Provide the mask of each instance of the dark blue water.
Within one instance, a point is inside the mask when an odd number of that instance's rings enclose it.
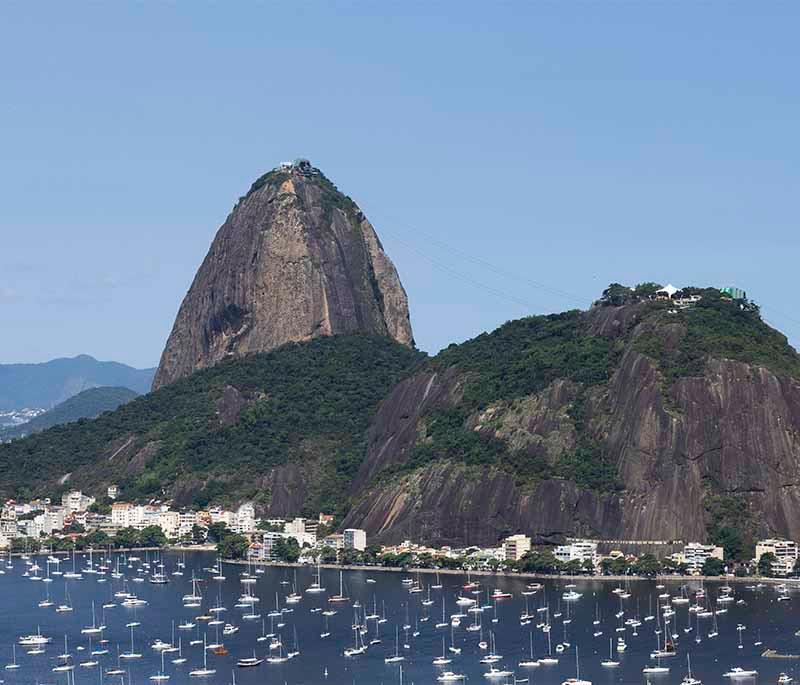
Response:
[[[91,606],[95,601],[98,623],[105,622],[108,654],[100,657],[102,668],[74,668],[75,683],[120,683],[120,678],[103,674],[117,665],[117,644],[128,650],[131,635],[125,623],[135,620],[142,624],[134,629],[136,648],[143,658],[121,663],[134,684],[146,685],[159,670],[161,657],[150,645],[157,639],[171,642],[172,622],[180,623],[206,612],[220,600],[227,609],[220,617],[240,628],[237,634],[220,638],[230,653],[226,656],[208,655],[208,666],[218,671],[208,679],[190,678],[187,672],[202,665],[203,647],[187,644],[207,632],[208,642],[217,642],[216,631],[200,621],[196,630],[179,631],[187,663],[177,667],[170,662],[177,654],[166,655],[168,685],[188,683],[231,683],[233,670],[240,685],[271,683],[307,684],[398,683],[401,665],[404,683],[434,683],[442,670],[431,663],[442,652],[442,635],[450,646],[451,630],[434,628],[441,619],[441,601],[445,597],[447,618],[457,611],[455,601],[466,578],[442,574],[443,589],[430,592],[435,604],[428,609],[420,604],[428,593],[410,594],[401,583],[402,574],[365,571],[344,573],[346,593],[352,601],[336,605],[337,613],[329,619],[330,637],[322,638],[324,616],[312,608],[327,608],[326,595],[303,594],[303,600],[282,616],[285,626],[278,631],[286,647],[293,647],[295,629],[300,655],[283,664],[267,664],[251,669],[236,669],[238,657],[268,654],[268,642],[256,641],[262,633],[262,620],[243,621],[245,610],[233,608],[244,587],[240,582],[241,566],[224,565],[225,581],[214,581],[206,568],[214,564],[213,554],[187,553],[183,577],[171,575],[181,557],[173,553],[163,554],[169,582],[165,585],[132,582],[139,564],[121,565],[126,581],[95,575],[66,581],[58,575],[49,585],[23,576],[25,561],[16,558],[0,578],[0,666],[12,661],[12,645],[22,635],[40,631],[53,639],[42,655],[29,655],[17,645],[18,670],[0,670],[0,677],[10,684],[67,683],[67,674],[51,672],[64,648],[65,634],[76,662],[89,660],[89,640],[80,630],[92,623]],[[496,665],[536,682],[557,685],[575,674],[575,645],[579,647],[581,676],[596,683],[645,683],[642,671],[656,645],[656,622],[643,621],[659,593],[681,594],[679,582],[657,591],[654,581],[631,581],[630,598],[622,600],[613,591],[615,584],[590,580],[576,583],[582,598],[569,604],[561,599],[565,584],[551,581],[527,600],[533,623],[521,627],[520,614],[525,610],[524,579],[481,577],[482,588],[512,592],[514,598],[496,601],[496,624],[494,609],[483,611],[484,640],[494,634],[498,653],[505,657]],[[669,674],[649,676],[652,683],[679,683],[686,672],[686,653],[691,655],[693,674],[707,684],[727,682],[721,675],[735,665],[759,670],[758,681],[775,683],[780,671],[799,674],[800,661],[762,659],[759,654],[768,647],[786,653],[800,653],[798,598],[778,603],[775,588],[748,589],[742,584],[732,584],[737,602],[726,603],[727,612],[717,616],[719,637],[708,638],[713,619],[700,619],[701,642],[696,643],[697,619],[684,604],[676,606],[670,632],[678,633],[677,657],[661,660],[671,669]],[[478,662],[487,652],[478,648],[479,633],[465,630],[473,620],[470,613],[453,632],[456,647],[462,650],[445,668],[464,675],[473,683],[506,682],[482,677],[488,667]],[[388,621],[377,626],[383,643],[369,647],[365,655],[349,658],[342,653],[354,643],[352,602],[357,600],[371,612],[374,599]],[[292,579],[292,570],[268,568],[251,587],[260,600],[255,609],[265,617],[275,605],[275,593],[279,592],[280,606],[292,587],[280,582]],[[550,606],[552,643],[569,642],[557,665],[521,669],[517,663],[528,656],[530,634],[536,658],[547,652],[547,635],[536,626],[546,614],[535,610],[547,602]],[[609,640],[624,636],[628,646],[617,669],[603,668],[599,662],[608,656]],[[202,580],[203,607],[191,609],[183,607],[182,596],[190,592],[192,571]],[[125,608],[111,595],[124,587],[149,603],[136,609]],[[384,664],[384,658],[394,652],[395,628],[407,622],[412,626],[407,636],[400,629],[400,652],[406,659],[399,664]],[[330,593],[338,591],[338,571],[322,570],[322,583]],[[302,592],[313,581],[311,568],[297,570],[298,590]],[[66,585],[75,611],[56,614],[55,605],[64,602]],[[640,616],[641,626],[616,632],[623,620]],[[706,583],[710,606],[714,607],[720,584]],[[48,586],[54,607],[40,608]],[[374,638],[376,621],[370,621],[366,642]],[[118,605],[101,615],[101,604],[111,601]],[[435,576],[422,574],[421,584],[435,583]],[[626,611],[622,620],[615,617],[621,606]],[[60,569],[70,571],[72,562],[64,562]],[[44,556],[35,559],[45,569]],[[565,638],[563,621],[569,615]],[[266,618],[266,632],[270,632],[270,619]],[[737,648],[740,631],[743,648]],[[602,623],[592,625],[598,614]],[[420,635],[411,636],[416,625]],[[79,556],[78,568],[86,564]]]

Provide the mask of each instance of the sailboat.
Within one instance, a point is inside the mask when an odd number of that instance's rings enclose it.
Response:
[[[552,651],[551,632],[547,629],[548,649],[548,655],[539,659],[539,663],[543,665],[553,665],[558,664],[559,660],[558,658],[552,655]]]
[[[101,633],[105,629],[106,625],[102,625],[98,626],[96,623],[95,606],[94,600],[92,603],[92,626],[84,627],[81,631],[82,634],[92,635]]]
[[[15,649],[16,645],[12,643],[12,663],[4,665],[5,670],[15,670],[20,668],[20,665],[16,661],[16,653]]]
[[[613,640],[609,637],[609,658],[605,660],[601,661],[601,666],[606,667],[616,667],[620,665],[619,661],[614,660],[613,655]]]
[[[687,674],[681,682],[681,685],[702,685],[701,680],[693,677],[691,670],[690,657],[687,652]]]
[[[445,665],[450,663],[451,659],[447,658],[445,654],[445,638],[443,635],[442,640],[442,656],[434,658],[432,662],[435,665]]]
[[[322,633],[320,633],[320,638],[326,638],[330,636],[329,622],[329,618],[328,614],[323,616],[324,622],[324,629]],[[377,627],[377,621],[376,623],[376,629]]]
[[[441,628],[445,628],[449,625],[446,620],[445,609],[445,599],[443,596],[442,601],[442,621],[435,624],[435,628],[439,629]]]
[[[562,685],[592,685],[591,681],[581,679],[579,669],[579,654],[577,645],[575,650],[576,656],[576,677],[567,679],[568,680],[563,681]]]
[[[96,666],[100,663],[98,660],[92,657],[92,647],[91,634],[88,639],[89,643],[89,659],[79,664],[82,668],[91,668]]]
[[[430,587],[435,590],[442,589],[443,586],[442,586],[439,575],[439,571],[437,569],[436,574],[436,583]]]
[[[455,647],[454,626],[451,622],[451,646],[448,648],[451,653],[456,654],[460,654],[462,650],[459,648]]]
[[[360,633],[358,624],[353,627],[355,639],[353,647],[344,650],[344,656],[350,657],[366,653],[367,647],[363,643],[363,639],[360,643]]]
[[[344,595],[343,586],[343,573],[344,572],[340,571],[340,587],[338,595],[334,595],[328,598],[329,603],[339,603],[348,601],[350,598]]]
[[[237,666],[241,668],[254,667],[258,666],[263,663],[263,659],[257,657],[254,649],[253,652],[253,657],[248,657],[240,658],[237,662]]]
[[[161,650],[161,666],[158,674],[152,675],[149,679],[154,682],[163,682],[169,680],[170,676],[164,673],[164,664],[165,650]]]
[[[107,676],[124,676],[125,672],[122,668],[120,658],[121,658],[119,650],[119,645],[117,648],[117,663],[116,668],[109,669],[105,672]]]
[[[529,631],[530,653],[529,658],[523,660],[519,662],[519,667],[539,667],[539,661],[534,658],[533,647],[533,631]]]
[[[214,675],[217,671],[214,669],[209,669],[207,666],[207,649],[204,637],[203,662],[203,668],[190,671],[189,674],[192,677],[206,677]]]
[[[177,647],[178,653],[178,657],[172,659],[172,663],[178,665],[186,662],[187,660],[182,654],[182,637],[179,637],[178,648]]]
[[[399,654],[399,627],[396,627],[396,645],[395,654],[384,659],[385,663],[392,663],[402,661],[406,658]]]
[[[307,588],[305,592],[311,594],[316,594],[320,593],[325,592],[325,588],[321,586],[321,578],[320,559],[318,556],[317,563],[317,568],[315,576],[315,581]]]
[[[120,659],[138,659],[142,657],[142,654],[135,651],[134,644],[134,626],[132,625],[130,626],[131,636],[131,646],[130,651],[120,654]]]
[[[293,648],[291,651],[287,651],[287,658],[291,659],[296,657],[300,655],[299,645],[298,644],[297,631],[296,626],[293,629]]]
[[[65,581],[65,600],[63,604],[59,604],[56,608],[56,612],[59,613],[71,612],[73,609],[69,595],[67,583]]]

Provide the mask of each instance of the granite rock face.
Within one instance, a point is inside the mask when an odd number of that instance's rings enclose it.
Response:
[[[521,488],[510,474],[494,467],[469,467],[463,463],[441,460],[410,472],[396,469],[407,462],[415,445],[424,439],[425,418],[432,412],[459,404],[466,376],[454,367],[438,372],[422,371],[400,383],[380,405],[369,432],[367,456],[353,485],[354,505],[343,526],[363,528],[376,541],[396,542],[411,538],[446,544],[495,544],[502,536],[522,530],[530,534],[557,534],[646,541],[707,540],[709,513],[705,505],[709,497],[731,496],[748,512],[758,534],[800,538],[800,380],[755,365],[724,359],[708,359],[704,373],[665,384],[656,363],[631,347],[640,325],[640,312],[633,306],[586,312],[583,322],[592,334],[610,338],[625,346],[608,384],[588,391],[585,430],[616,466],[623,489],[617,493],[583,489],[568,478],[552,478]],[[499,402],[470,416],[465,428],[506,441],[515,450],[553,462],[575,445],[577,428],[566,411],[576,391],[570,382],[557,380],[540,392],[511,402]],[[671,325],[660,330],[666,339],[674,332]]]
[[[271,350],[283,344],[323,336],[358,333],[387,336],[404,345],[413,345],[407,297],[394,266],[385,252],[371,224],[352,200],[340,193],[324,175],[305,161],[282,165],[256,181],[246,196],[241,198],[217,234],[183,302],[163,352],[153,385],[155,389],[229,357]]]

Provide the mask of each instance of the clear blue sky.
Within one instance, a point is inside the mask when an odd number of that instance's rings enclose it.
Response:
[[[83,352],[140,366],[156,364],[182,298],[218,227],[254,178],[283,160],[306,156],[361,205],[379,232],[408,289],[417,344],[429,352],[528,314],[587,306],[609,282],[738,285],[764,306],[765,318],[800,343],[798,296],[800,168],[800,4],[792,2],[641,2],[400,3],[302,2],[1,3],[0,11],[0,362],[36,361]]]

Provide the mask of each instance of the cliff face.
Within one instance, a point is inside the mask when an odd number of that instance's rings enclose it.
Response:
[[[305,161],[282,166],[258,180],[221,226],[183,302],[163,352],[153,387],[157,388],[228,357],[271,350],[287,342],[303,341],[320,336],[357,333],[387,336],[409,347],[413,342],[406,293],[371,224],[355,204],[336,189],[320,172]]]
[[[464,364],[424,370],[403,382],[381,403],[368,434],[368,453],[352,489],[357,500],[344,525],[363,527],[378,540],[396,541],[412,537],[453,544],[494,544],[501,536],[514,532],[585,535],[603,539],[664,540],[706,540],[715,524],[714,502],[733,501],[740,512],[739,525],[754,534],[800,537],[800,381],[761,366],[722,358],[707,358],[702,374],[668,379],[656,360],[636,350],[643,335],[654,330],[667,347],[680,348],[686,328],[668,318],[654,328],[640,307],[600,308],[581,315],[578,325],[588,336],[607,340],[613,358],[607,381],[585,386],[567,379],[554,379],[539,391],[468,408],[456,450],[445,441],[437,459],[419,463],[420,447],[431,441],[432,418],[466,405],[465,388],[482,380],[480,372]],[[582,445],[593,445],[593,459],[601,458],[617,473],[617,489],[591,487],[582,482],[572,462],[563,460]],[[515,458],[486,465],[470,464],[469,450],[461,445],[469,433],[497,441]],[[526,464],[538,463],[537,477],[520,478]],[[503,361],[512,369],[513,358]]]

